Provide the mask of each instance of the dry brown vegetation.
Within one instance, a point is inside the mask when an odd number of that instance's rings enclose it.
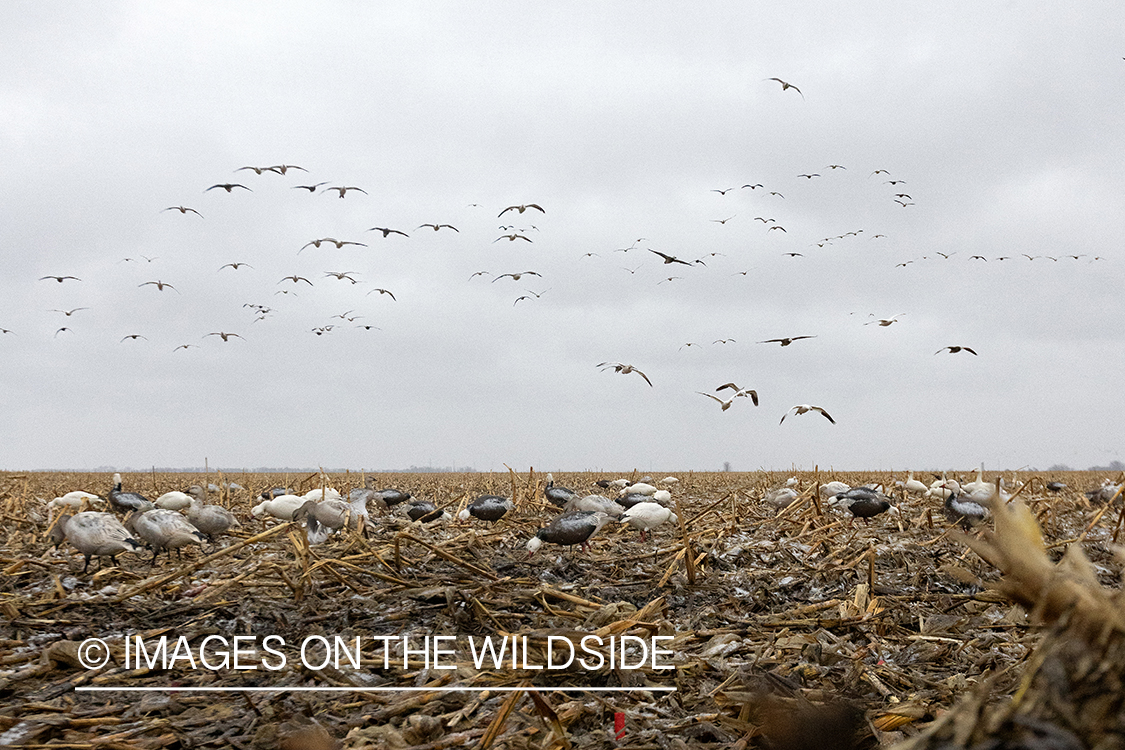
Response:
[[[558,511],[542,502],[542,474],[380,474],[378,481],[456,511],[481,493],[516,497],[516,512],[492,528],[477,521],[417,525],[396,514],[374,514],[368,537],[346,532],[310,549],[298,526],[249,518],[258,491],[277,484],[304,492],[323,483],[318,475],[228,475],[245,488],[212,497],[241,516],[243,526],[214,544],[150,566],[148,553],[127,555],[81,575],[82,559],[73,549],[50,550],[46,501],[73,489],[107,493],[109,474],[0,474],[0,744],[78,748],[236,747],[446,748],[451,747],[860,747],[918,736],[966,692],[982,705],[1014,694],[1039,636],[1020,609],[989,585],[999,574],[952,533],[938,502],[891,492],[898,512],[877,516],[868,528],[816,498],[817,482],[886,483],[905,477],[878,473],[798,473],[802,498],[780,514],[759,499],[788,473],[683,473],[670,488],[682,525],[660,527],[652,544],[642,544],[632,529],[606,526],[587,554],[547,546],[529,561],[523,544]],[[675,670],[570,670],[478,669],[459,650],[454,670],[427,669],[418,657],[385,669],[380,642],[365,640],[362,668],[309,669],[292,660],[282,671],[123,668],[123,635],[185,637],[194,645],[209,635],[280,635],[290,645],[309,635],[398,636],[515,634],[528,637],[530,664],[541,664],[547,637],[587,635],[669,635]],[[1092,561],[1089,576],[1116,588],[1118,566],[1109,552],[1121,522],[1120,507],[1090,506],[1081,492],[1109,475],[1071,472],[1036,477],[1021,493],[1042,528],[1049,556],[1060,558],[1065,542],[1078,541]],[[152,693],[75,692],[88,687],[356,687],[352,692]],[[124,488],[154,497],[204,480],[203,475],[131,474]],[[77,660],[77,644],[90,637],[105,638],[115,653],[109,666],[88,672]],[[630,687],[631,692],[502,692],[495,689],[525,686]],[[597,475],[555,472],[555,483],[592,494]],[[360,687],[459,687],[469,691],[367,692]],[[361,474],[335,474],[327,482],[344,493],[364,482]],[[1053,478],[1070,485],[1058,495],[1042,489]],[[616,714],[624,714],[624,738],[612,739]]]

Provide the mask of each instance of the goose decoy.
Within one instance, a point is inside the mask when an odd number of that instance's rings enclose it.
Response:
[[[262,501],[251,510],[251,515],[255,518],[260,518],[265,514],[284,521],[293,521],[293,513],[307,501],[303,496],[292,494],[283,494],[273,496]]]
[[[351,515],[351,505],[338,497],[328,497],[323,500],[308,499],[292,513],[292,520],[298,522],[305,519],[310,540],[314,537],[338,531],[347,524]]]
[[[789,415],[790,412],[794,412],[799,415],[814,411],[820,413],[832,423],[835,424],[835,420],[821,407],[811,405],[803,404],[793,406],[782,418],[779,423],[779,425],[783,423],[785,418]]]
[[[1104,479],[1100,487],[1085,493],[1088,500],[1092,502],[1105,503],[1110,502],[1116,495],[1120,487],[1114,484],[1110,479]]]
[[[945,516],[952,523],[958,523],[965,531],[969,531],[975,526],[984,522],[988,515],[988,509],[980,503],[956,493],[951,493],[945,498],[943,506]]]
[[[561,487],[555,487],[552,474],[547,474],[547,483],[544,490],[545,498],[554,505],[560,507],[566,506],[568,502],[578,497],[577,493],[569,488]]]
[[[391,488],[374,491],[372,498],[385,510],[411,499],[412,495],[411,493]],[[375,477],[369,477],[366,481],[366,488],[374,490]]]
[[[114,473],[113,478],[113,487],[108,494],[109,505],[113,509],[125,513],[135,510],[149,510],[154,507],[153,503],[143,496],[137,493],[122,491],[122,479],[120,473]]]
[[[796,490],[791,487],[778,487],[767,492],[763,499],[764,502],[779,509],[784,509],[793,503],[797,498],[799,494]]]
[[[1057,493],[1066,488],[1068,486],[1064,483],[1059,482],[1055,481],[1051,481],[1045,485],[1047,490]]]
[[[191,496],[185,493],[177,491],[169,491],[158,497],[154,504],[157,509],[163,509],[175,511],[182,510],[190,505],[192,500]]]
[[[637,482],[632,484],[628,484],[619,491],[619,495],[623,496],[629,494],[640,494],[651,497],[658,491],[656,487],[645,482]]]
[[[206,536],[209,541],[213,541],[214,536],[224,533],[229,529],[241,525],[235,515],[223,507],[216,505],[205,504],[203,500],[203,489],[194,485],[187,493],[192,496],[192,502],[187,511],[187,519],[192,525]]]
[[[410,502],[406,509],[407,516],[413,521],[417,521],[423,523],[430,523],[450,516],[443,510],[439,511],[436,505],[432,502],[420,500],[415,500]]]
[[[603,526],[611,520],[610,516],[604,512],[577,511],[561,514],[545,527],[539,530],[526,544],[529,560],[544,543],[548,543],[570,547],[581,545],[584,551],[588,546],[588,540]]]
[[[621,495],[614,501],[626,509],[643,502],[651,502],[653,498],[649,495],[640,493],[633,492]]]
[[[512,500],[492,495],[485,495],[477,498],[458,514],[458,518],[463,521],[473,517],[483,521],[494,523],[500,520],[509,511],[515,506]]]
[[[73,545],[85,558],[83,573],[87,572],[89,563],[93,556],[109,557],[113,565],[117,565],[116,556],[122,552],[139,550],[142,546],[112,514],[99,512],[87,511],[71,516],[62,516],[59,520],[65,539]]]
[[[584,511],[589,512],[603,512],[615,519],[626,511],[626,507],[615,501],[600,495],[593,494],[582,497],[576,495],[569,500],[563,508],[564,512]]]
[[[674,523],[678,522],[678,517],[671,510],[656,502],[647,501],[636,504],[629,508],[617,519],[619,523],[624,523],[639,529],[641,533],[641,542],[646,541],[646,531],[670,521]]]
[[[928,488],[925,484],[913,478],[913,472],[909,470],[907,480],[904,482],[903,487],[905,491],[911,494],[922,494],[926,492]]]
[[[880,514],[889,510],[892,506],[882,493],[866,487],[856,487],[836,495],[836,500],[847,503],[846,507],[852,513],[853,517],[861,518],[865,525],[869,525],[869,518]]]
[[[850,485],[839,481],[831,481],[820,486],[819,493],[822,499],[834,501],[837,495],[844,493],[851,489]]]
[[[126,518],[126,527],[153,549],[153,556],[150,562],[154,564],[158,555],[162,551],[176,550],[178,556],[182,556],[180,551],[182,547],[192,544],[199,544],[207,538],[181,514],[175,510],[157,508],[145,512],[133,511]]]
[[[61,496],[53,498],[47,505],[48,509],[59,507],[65,508],[78,509],[84,502],[88,504],[104,504],[105,500],[97,495],[83,491],[71,491]]]

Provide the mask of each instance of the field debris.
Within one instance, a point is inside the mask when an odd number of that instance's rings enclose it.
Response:
[[[1114,718],[1125,695],[1125,607],[1118,592],[1121,563],[1111,551],[1125,517],[1119,490],[1104,503],[1085,496],[1088,489],[1121,484],[1121,478],[1083,472],[1025,475],[991,503],[995,527],[965,531],[945,517],[943,499],[905,491],[906,472],[695,473],[624,475],[553,472],[551,479],[583,496],[617,494],[613,488],[664,485],[667,520],[641,542],[635,530],[608,517],[584,550],[550,545],[531,558],[526,543],[564,511],[546,498],[547,474],[512,469],[505,473],[457,474],[125,474],[124,487],[147,498],[211,485],[204,500],[238,522],[173,556],[126,552],[83,569],[83,555],[53,533],[60,514],[107,508],[87,497],[82,507],[51,501],[76,490],[108,496],[110,473],[0,473],[0,746],[87,748],[606,748],[864,748],[905,742],[915,748],[983,746],[990,737],[1045,739],[1087,747],[1125,733]],[[336,499],[331,534],[310,534],[316,501],[292,521],[253,511],[273,487],[284,496],[369,497],[365,515]],[[892,509],[856,524],[846,504],[819,490],[832,482],[880,487]],[[494,522],[451,520],[485,494],[508,500],[511,507]],[[412,520],[373,488],[395,489],[440,511]]]

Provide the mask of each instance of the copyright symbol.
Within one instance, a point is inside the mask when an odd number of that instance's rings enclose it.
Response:
[[[110,659],[110,651],[108,646],[105,641],[99,638],[89,638],[80,643],[77,654],[78,659],[83,668],[90,670],[98,669],[106,665]]]

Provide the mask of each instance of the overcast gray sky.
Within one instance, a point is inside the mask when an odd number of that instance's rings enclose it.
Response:
[[[374,469],[427,465],[556,470],[823,468],[852,469],[1085,466],[1121,459],[1125,349],[1122,238],[1125,233],[1125,10],[1117,2],[1077,2],[1051,14],[1032,3],[703,3],[11,2],[0,5],[1,72],[0,328],[2,469],[180,466],[326,466]],[[739,398],[727,412],[701,394],[729,381],[758,390],[760,407]],[[604,360],[634,365],[652,381],[596,368]],[[815,413],[780,418],[795,404],[822,405],[837,424]],[[322,236],[368,245],[304,247]],[[812,335],[785,348],[759,340]],[[303,166],[258,175],[242,166]],[[667,265],[651,249],[691,263]],[[341,199],[326,187],[359,186]],[[959,344],[977,355],[934,351]],[[205,189],[229,181],[248,190]],[[262,321],[247,304],[272,308]]]

